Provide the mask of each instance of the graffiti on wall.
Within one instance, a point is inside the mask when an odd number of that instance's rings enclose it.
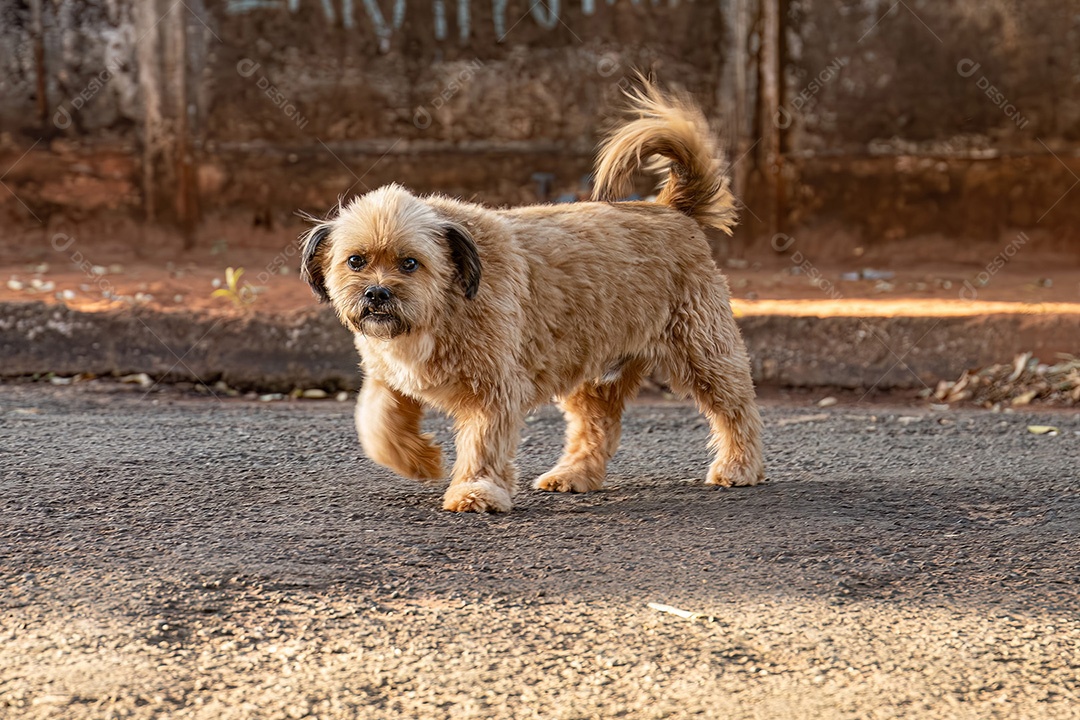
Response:
[[[292,13],[311,12],[321,13],[327,22],[333,24],[339,22],[346,30],[356,27],[358,14],[366,17],[382,46],[387,47],[394,31],[400,28],[404,22],[407,10],[407,0],[393,0],[389,15],[385,14],[378,0],[282,0],[226,0],[226,12],[231,15],[240,15],[262,10],[280,10]],[[517,22],[530,16],[537,25],[549,31],[561,23],[562,0],[535,0],[529,4],[528,10]],[[495,35],[501,41],[517,23],[513,21],[508,30],[507,23],[508,0],[490,0],[492,7],[492,19]],[[434,32],[436,40],[445,40],[448,35],[448,3],[452,0],[430,0],[434,23]],[[456,24],[459,38],[462,42],[468,39],[472,30],[472,12],[471,0],[456,0]],[[618,0],[581,0],[581,12],[587,16],[594,15],[598,1],[613,5]],[[671,7],[676,6],[680,0],[647,0],[657,6],[664,2]],[[628,0],[636,6],[646,0]]]

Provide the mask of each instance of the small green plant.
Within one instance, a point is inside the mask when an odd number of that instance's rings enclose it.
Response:
[[[229,299],[237,309],[254,303],[262,289],[246,283],[240,286],[240,279],[244,272],[244,268],[237,268],[227,267],[225,274],[225,287],[219,287],[212,292],[212,297],[223,297]]]

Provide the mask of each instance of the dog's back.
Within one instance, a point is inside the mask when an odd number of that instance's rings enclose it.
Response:
[[[715,228],[730,235],[737,219],[735,200],[729,188],[729,181],[704,115],[691,99],[682,95],[663,93],[648,80],[641,79],[639,87],[626,93],[630,101],[628,109],[631,119],[616,128],[600,146],[595,173],[594,200],[613,202],[628,194],[634,173],[642,169],[661,175],[662,183],[657,202],[668,206],[696,220],[701,226]]]

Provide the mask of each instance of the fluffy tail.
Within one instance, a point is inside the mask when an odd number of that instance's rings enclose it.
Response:
[[[730,235],[737,219],[735,200],[729,189],[729,180],[703,112],[685,95],[664,94],[649,80],[642,78],[639,87],[626,92],[629,102],[629,113],[636,116],[615,129],[600,146],[596,165],[593,198],[600,201],[613,201],[629,193],[633,174],[640,169],[657,174],[661,179],[657,200],[695,219],[700,225],[718,229]]]

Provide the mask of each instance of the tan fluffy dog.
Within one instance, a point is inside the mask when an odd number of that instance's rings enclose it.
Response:
[[[515,454],[524,418],[531,409],[556,397],[567,418],[566,447],[558,464],[534,482],[542,490],[585,492],[600,488],[620,437],[622,411],[645,375],[657,366],[667,371],[674,389],[691,395],[711,423],[711,447],[717,452],[705,482],[724,486],[757,484],[763,477],[761,427],[745,348],[732,314],[727,283],[714,263],[702,226],[730,232],[735,220],[734,202],[702,113],[684,98],[666,96],[647,83],[631,95],[633,116],[602,144],[597,164],[595,202],[496,210],[439,196],[418,197],[393,184],[352,200],[303,236],[302,274],[321,301],[331,302],[342,322],[354,333],[365,376],[355,415],[360,442],[369,458],[408,477],[431,481],[444,476],[440,449],[420,429],[424,408],[435,407],[455,418],[457,458],[443,508],[454,511],[509,511],[517,488]],[[656,202],[611,202],[627,191],[632,174],[649,158],[666,179]]]

